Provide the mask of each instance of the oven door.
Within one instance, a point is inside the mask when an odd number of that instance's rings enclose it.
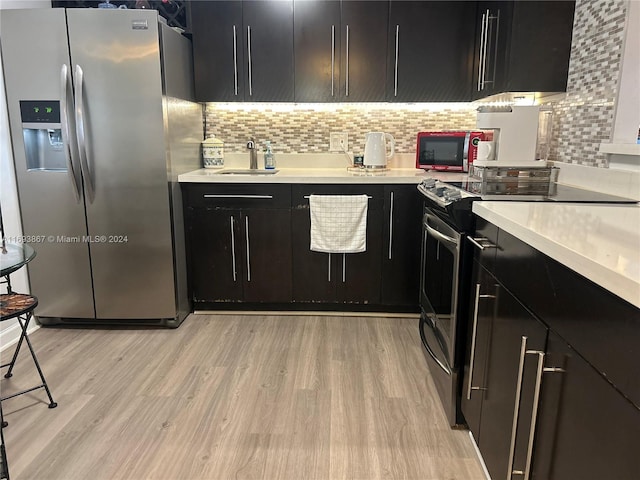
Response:
[[[423,350],[433,380],[450,425],[455,426],[465,422],[459,414],[457,389],[459,381],[456,350],[457,306],[459,282],[460,254],[462,235],[426,207],[423,219],[423,232],[421,262],[420,302],[422,310],[419,327]]]
[[[454,360],[455,356],[454,347],[456,339],[456,323],[460,262],[460,254],[462,235],[426,207],[423,219],[423,234],[421,260],[420,303],[423,314],[429,318],[434,327],[442,337],[448,364],[455,367]]]

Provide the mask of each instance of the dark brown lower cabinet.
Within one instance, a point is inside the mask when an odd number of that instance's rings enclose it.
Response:
[[[258,309],[385,311],[405,312],[418,311],[419,259],[420,250],[422,201],[415,185],[347,184],[249,184],[223,183],[183,184],[186,239],[190,295],[196,310],[247,308]],[[368,195],[367,226],[367,245],[365,253],[331,254],[310,251],[310,194],[339,195]]]
[[[361,187],[338,185],[294,185],[292,189],[292,201],[293,301],[300,303],[329,303],[371,305],[381,305],[381,267],[383,204],[382,186]],[[365,252],[349,254],[329,254],[310,250],[310,217],[308,196],[312,194],[330,194],[349,195],[366,194],[370,196],[367,214],[367,247]]]
[[[489,261],[486,252],[475,252],[466,355],[464,363],[461,408],[492,479],[587,480],[611,479],[620,480],[636,479],[640,470],[638,443],[640,436],[640,409],[634,401],[638,379],[632,380],[634,363],[619,361],[629,356],[628,342],[614,335],[599,335],[597,325],[578,303],[566,303],[566,290],[591,293],[580,301],[594,308],[600,302],[612,302],[611,295],[601,289],[592,289],[590,281],[578,275],[567,275],[564,269],[555,268],[557,263],[501,230],[497,230],[496,262]],[[624,322],[627,334],[635,339],[640,333],[640,311],[620,298],[616,300],[626,308],[609,308],[599,321],[605,323]],[[545,288],[545,282],[557,285],[546,297],[532,291]],[[603,373],[602,366],[616,365],[623,371],[610,375]],[[626,313],[625,319],[606,317],[621,311]],[[601,351],[594,352],[598,337]],[[578,340],[575,347],[566,339]],[[611,357],[605,362],[603,356]]]
[[[637,479],[640,471],[639,443],[640,435],[640,410],[611,385],[600,373],[555,333],[551,332],[548,341],[540,400],[539,419],[535,436],[532,478],[551,480],[598,480],[602,479],[631,480]]]
[[[469,356],[473,345],[473,362],[465,369],[467,373],[463,386],[462,411],[472,419],[470,426],[491,477],[496,479],[511,478],[508,472],[525,469],[528,433],[531,429],[536,375],[546,343],[547,328],[485,270],[479,265],[476,270],[482,277],[474,290],[473,313],[478,312],[475,331],[475,342],[472,336]],[[478,299],[478,308],[476,309],[475,292],[484,297]],[[480,302],[490,304],[483,307]]]
[[[234,210],[208,208],[191,211],[189,234],[191,246],[197,254],[190,263],[192,282],[192,294],[194,302],[222,302],[287,303],[291,301],[291,242],[289,233],[291,223],[290,210],[251,209],[247,210]]]
[[[386,305],[396,305],[419,311],[420,255],[423,197],[418,191],[415,185],[385,185],[384,190],[384,205],[382,243],[382,303]]]

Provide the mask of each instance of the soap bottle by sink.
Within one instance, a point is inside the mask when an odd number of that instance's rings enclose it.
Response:
[[[264,164],[265,169],[270,170],[275,169],[275,157],[273,153],[270,141],[266,141],[265,143]]]

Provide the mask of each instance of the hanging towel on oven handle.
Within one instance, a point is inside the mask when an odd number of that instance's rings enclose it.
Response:
[[[366,251],[366,236],[368,201],[368,195],[317,195],[311,194],[309,198],[311,226],[310,233],[310,250],[327,253],[358,253]]]

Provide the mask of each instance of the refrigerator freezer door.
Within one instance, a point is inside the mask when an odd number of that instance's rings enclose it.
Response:
[[[78,128],[79,132],[83,129],[85,142],[79,142],[79,147],[86,154],[87,168],[83,169],[88,231],[93,240],[90,246],[97,319],[151,319],[176,317],[176,311],[169,194],[164,128],[157,12],[136,10],[69,9],[67,13],[70,51],[73,65],[77,115],[82,121]],[[82,85],[77,73],[82,70]]]
[[[25,145],[21,117],[20,100],[62,100],[61,70],[63,65],[70,66],[64,9],[34,9],[30,10],[3,10],[0,17],[2,36],[2,55],[19,198],[24,234],[38,253],[28,267],[31,291],[40,301],[35,313],[41,317],[95,318],[88,244],[83,241],[87,233],[83,198],[78,199],[74,190],[73,177],[67,169],[58,170],[28,169]]]

